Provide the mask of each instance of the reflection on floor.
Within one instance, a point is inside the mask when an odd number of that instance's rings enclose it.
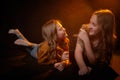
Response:
[[[111,67],[120,75],[120,52],[118,52],[114,54],[113,55],[111,62]],[[119,77],[115,80],[120,80],[120,76]]]
[[[120,74],[120,54],[114,54],[111,61],[111,66],[116,72]]]
[[[19,75],[23,75],[23,72],[25,75],[23,76],[36,76],[37,75],[36,71],[37,72],[36,70],[30,71],[30,73],[29,70],[33,69],[31,67],[36,68],[35,67],[34,64],[34,60],[30,58],[32,57],[27,57],[26,59],[26,56],[27,54],[23,52],[21,52],[23,53],[17,56],[8,58],[4,58],[0,59],[0,64],[1,62],[0,67],[0,80],[4,80],[5,77],[11,77],[9,76],[13,75],[11,76],[16,75],[14,76]],[[120,76],[120,52],[116,52],[118,53],[114,53],[111,61],[111,65],[110,65]],[[17,73],[17,72],[19,68],[19,72],[21,73]],[[25,72],[24,73],[24,68],[25,70],[26,71],[28,71],[28,72]],[[4,76],[4,74],[7,74],[7,76]],[[14,73],[10,73],[13,71],[14,71]],[[27,70],[26,70],[26,66],[27,67],[29,68],[27,68]],[[118,79],[115,80],[120,80],[120,78]],[[29,67],[28,66],[30,66],[30,69]],[[19,54],[18,52],[17,54]],[[27,62],[27,65],[26,64]],[[26,75],[27,74],[29,75]]]

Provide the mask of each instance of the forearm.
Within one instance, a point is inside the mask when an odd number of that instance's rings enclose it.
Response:
[[[79,68],[84,67],[82,66],[86,66],[86,64],[85,64],[83,56],[84,52],[83,53],[84,49],[83,45],[80,39],[78,37],[75,50],[75,54],[74,54],[76,62],[77,63]]]
[[[86,65],[83,58],[83,54],[77,51],[75,51],[75,59],[77,64],[79,68],[83,67],[87,66]]]

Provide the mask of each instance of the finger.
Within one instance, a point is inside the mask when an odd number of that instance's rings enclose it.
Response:
[[[63,71],[63,67],[62,69],[61,67],[59,71]]]
[[[56,64],[55,63],[55,67],[58,67],[60,65]]]
[[[63,66],[59,66],[59,70],[62,71],[64,69]]]

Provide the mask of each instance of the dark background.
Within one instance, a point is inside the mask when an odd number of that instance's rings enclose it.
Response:
[[[24,50],[24,47],[14,45],[14,41],[18,38],[14,35],[12,35],[8,34],[8,30],[12,28],[16,29],[17,28],[21,31],[28,40],[32,42],[39,43],[42,41],[41,30],[41,26],[47,21],[51,19],[57,19],[61,20],[64,27],[65,27],[71,41],[70,47],[71,51],[73,51],[75,46],[76,40],[76,38],[71,35],[76,34],[77,34],[81,25],[85,23],[88,23],[92,13],[96,10],[101,9],[110,9],[115,15],[116,20],[116,24],[117,40],[115,45],[115,49],[118,53],[119,54],[120,52],[119,50],[120,48],[120,9],[119,4],[120,6],[120,0],[1,0],[2,9],[1,13],[2,13],[1,17],[2,21],[2,25],[0,31],[0,75],[4,76],[5,75],[11,75],[9,74],[15,72],[16,68],[18,69],[22,66],[27,64],[28,65],[33,66],[30,64],[34,64],[33,60],[30,56],[29,58],[28,55]]]

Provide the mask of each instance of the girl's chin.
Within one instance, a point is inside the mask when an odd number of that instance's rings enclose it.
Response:
[[[92,33],[89,32],[89,36],[94,36],[94,33],[90,32]]]
[[[93,34],[89,34],[89,38],[90,36],[91,38],[95,36]]]

